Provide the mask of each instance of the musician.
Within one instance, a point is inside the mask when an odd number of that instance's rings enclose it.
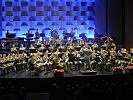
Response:
[[[69,44],[73,43],[73,39],[74,41],[73,37],[70,37],[69,41],[68,42]]]
[[[71,54],[74,50],[74,47],[72,43],[70,43],[70,44],[67,48],[67,49]]]
[[[126,48],[122,48],[121,47],[120,52],[122,55],[124,57],[127,51]]]
[[[113,41],[109,43],[108,46],[109,50],[111,48],[115,48],[113,49],[116,50],[116,45]]]
[[[25,51],[25,48],[23,44],[22,43],[19,49],[19,50],[24,51]]]
[[[19,64],[18,68],[19,66],[19,70],[26,69],[27,67],[26,61],[28,57],[26,53],[24,52],[22,52],[22,54],[19,54],[18,58],[20,66]]]
[[[49,55],[49,51],[47,49],[46,52],[44,54],[43,59],[45,63],[47,61],[48,63],[49,58],[48,53]]]
[[[39,53],[40,52],[44,52],[43,51],[45,48],[44,44],[42,43],[41,42],[41,47],[38,48]]]
[[[100,54],[96,53],[97,52],[93,49],[91,53],[91,57],[94,61],[94,57],[95,58]]]
[[[2,58],[2,54],[0,54],[0,61]]]
[[[94,68],[92,69],[96,68],[97,61],[96,58],[97,60],[99,55],[94,48],[93,50],[92,48],[92,51],[90,57],[90,64],[91,68]]]
[[[106,41],[108,45],[109,43],[114,41],[113,40],[111,37],[107,36],[105,38],[105,43]]]
[[[41,42],[37,39],[36,38],[34,45],[35,48],[39,48],[41,44]]]
[[[87,44],[89,43],[85,43],[85,45],[81,48],[80,52],[84,53],[83,52],[84,50],[88,50],[90,53],[92,51],[91,47]]]
[[[60,45],[58,48],[60,50],[61,50],[62,53],[64,48],[65,50],[65,48],[62,44],[61,42]]]
[[[40,37],[40,35],[37,28],[35,34],[35,39],[39,39]]]
[[[12,44],[12,47],[10,49],[11,53],[16,53],[17,51],[17,47],[16,49],[15,44]]]
[[[42,34],[41,32],[42,39],[42,43],[44,43],[45,37],[45,29],[42,29]]]
[[[52,65],[49,60],[50,60],[48,55],[49,53],[49,51],[47,49],[42,58],[44,63],[44,69],[46,72],[50,69],[49,65],[50,67]]]
[[[75,48],[74,53],[75,60],[74,63],[75,70],[80,70],[82,64],[81,59],[80,61],[81,56],[79,52],[79,50],[78,52]]]
[[[50,45],[50,41],[49,38],[46,38],[46,43],[44,44],[49,45]]]
[[[35,71],[34,75],[35,74],[37,76],[39,76],[40,72],[42,72],[44,69],[43,63],[43,59],[40,55],[39,51],[36,51],[38,52],[32,55],[33,57],[34,55],[33,60],[33,67],[32,68],[34,69],[31,69]]]
[[[65,37],[66,32],[67,34],[67,30],[66,27],[63,31],[63,37]]]
[[[11,61],[12,57],[11,57],[10,53],[8,53],[6,59],[8,60],[6,61]]]
[[[54,38],[52,38],[50,42],[50,44],[54,46],[55,48],[56,44],[56,39]]]
[[[87,43],[84,45],[85,46],[81,48],[81,52],[83,53],[84,59],[84,66],[83,70],[88,70],[86,69],[91,70],[90,66],[91,68],[90,64],[89,66],[90,62],[89,64],[90,60],[89,62],[91,51],[91,50],[88,44]]]
[[[7,61],[6,57],[8,56],[5,54],[3,54],[2,58],[5,63]]]
[[[6,33],[6,38],[8,38],[10,34],[9,30],[7,30]]]
[[[59,38],[57,39],[56,40],[56,44],[55,45],[57,49],[62,43],[62,40]]]
[[[132,57],[133,55],[133,48],[130,48],[130,53]]]
[[[34,44],[30,44],[29,50],[30,49],[34,49],[36,48],[32,45]]]
[[[98,48],[98,45],[95,41],[93,45],[92,44],[92,49],[94,49]]]
[[[66,72],[70,71],[70,67],[69,64],[70,66],[69,60],[68,51],[64,52],[64,53],[62,57],[63,65],[64,69]]]
[[[27,55],[25,52],[22,52],[22,54],[19,54],[20,59],[23,61],[25,61],[28,56]]]
[[[49,51],[50,52],[52,53],[54,50],[54,48],[51,43],[49,49],[48,47]]]
[[[29,38],[30,30],[28,30],[27,34],[26,32],[26,37]]]
[[[106,42],[104,42],[101,47],[102,48],[105,50],[109,49],[107,48],[108,46]]]
[[[124,57],[129,58],[131,58],[131,56],[129,52],[127,50],[126,53],[124,56]]]
[[[109,55],[113,56],[112,57],[117,55],[117,54],[114,48],[111,48],[109,51]]]
[[[53,68],[56,69],[61,69],[59,68],[64,66],[61,66],[61,61],[62,59],[58,56],[58,52],[57,55],[55,52],[53,55]]]
[[[35,58],[33,54],[29,56],[31,57],[28,59],[28,61],[29,71],[35,71],[36,70],[35,63]],[[38,75],[38,74],[37,73],[37,75]]]
[[[100,53],[101,57],[106,58],[106,55],[108,55],[108,51],[107,51],[102,48],[100,48]]]
[[[130,62],[129,63],[128,62],[129,66],[133,66],[133,57],[132,55]]]
[[[109,56],[107,51],[102,48],[100,48],[100,53],[99,57],[100,61],[98,63],[98,68],[101,70],[99,71],[104,71],[105,67],[106,69],[106,64]]]
[[[59,49],[56,49],[56,52],[53,53],[56,54],[58,57],[60,53],[61,55],[61,52],[59,52]]]
[[[85,43],[83,39],[81,39],[79,40],[79,44],[82,48],[83,47]]]
[[[37,52],[33,54],[37,57],[40,57],[41,56],[41,52],[38,50],[35,51]]]
[[[89,40],[88,45],[91,47],[93,44],[92,40]]]
[[[75,32],[74,28],[71,28],[71,33],[70,31],[71,37],[74,37]]]
[[[15,62],[19,62],[20,56],[19,52],[18,54],[17,52],[14,56],[15,60]]]
[[[133,48],[130,48],[130,53],[133,53]]]

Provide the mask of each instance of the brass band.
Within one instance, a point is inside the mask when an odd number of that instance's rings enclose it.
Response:
[[[47,40],[43,43],[35,43],[30,45],[30,48],[28,48],[28,52],[22,43],[20,47],[21,48],[17,49],[13,43],[12,48],[10,48],[11,52],[6,55],[7,54],[0,54],[0,68],[3,72],[4,75],[14,72],[14,73],[20,70],[33,71],[35,72],[35,75],[39,75],[42,71],[47,72],[51,71],[52,67],[58,66],[63,69],[67,72],[71,71],[71,70],[75,71],[76,70],[102,70],[111,71],[112,67],[117,66],[122,66],[133,65],[133,49],[128,50],[124,48],[122,48],[119,50],[116,46],[114,42],[108,40],[107,42],[105,41],[101,46],[99,45],[95,42],[90,42],[93,44],[86,42],[82,39],[77,40],[75,43],[73,39],[71,39],[64,44],[62,39],[59,38],[57,39],[54,38],[53,40],[45,39]]]

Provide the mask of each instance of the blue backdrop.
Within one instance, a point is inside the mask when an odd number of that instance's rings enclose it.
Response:
[[[25,34],[30,28],[30,32],[34,34],[35,33],[35,29],[39,29],[40,34],[43,28],[44,29],[48,28],[52,29],[56,29],[58,32],[60,37],[62,37],[62,32],[61,28],[66,28],[68,33],[69,32],[71,31],[71,28],[75,28],[75,32],[76,32],[75,36],[77,37],[82,33],[86,33],[86,35],[88,38],[92,38],[94,37],[95,21],[95,14],[94,10],[95,4],[95,0],[2,0],[2,34],[0,35],[1,37],[5,37],[5,33],[7,29],[8,30],[12,33],[16,33],[16,36],[19,37],[26,37],[22,34]],[[51,30],[47,30],[45,31],[47,37],[51,37]]]

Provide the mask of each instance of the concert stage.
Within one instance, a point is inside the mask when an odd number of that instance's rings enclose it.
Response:
[[[20,71],[16,73],[12,73],[10,74],[5,76],[1,76],[1,78],[54,78],[54,74],[51,72],[46,72],[48,73],[44,72],[41,72],[38,76],[34,75],[30,75],[32,74],[28,71]],[[110,75],[114,74],[111,72],[107,72],[93,71],[95,70],[90,71],[86,70],[86,71],[81,70],[79,71],[74,71],[66,72],[62,73],[65,74],[61,77],[70,77],[85,76],[93,76],[106,75]]]

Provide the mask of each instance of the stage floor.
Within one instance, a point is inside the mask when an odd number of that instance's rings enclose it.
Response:
[[[20,72],[10,74],[6,76],[3,77],[2,75],[1,78],[53,78],[54,77],[53,73],[49,72],[49,73],[42,72],[38,75],[40,76],[30,75],[30,72],[28,71],[18,71]],[[86,75],[88,74],[84,75],[82,74],[78,71],[71,71],[69,72],[64,72],[64,76],[62,77],[69,77],[84,76],[90,76],[105,75],[113,75],[113,73],[112,72],[108,72],[104,71],[105,72],[95,71],[98,73],[94,74],[96,73],[92,74],[90,74]]]

